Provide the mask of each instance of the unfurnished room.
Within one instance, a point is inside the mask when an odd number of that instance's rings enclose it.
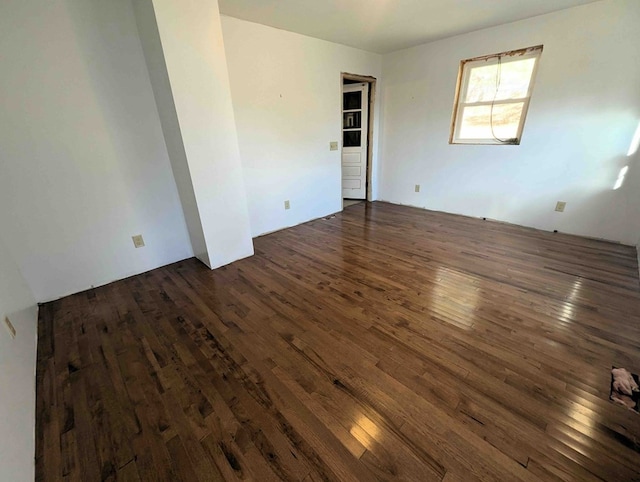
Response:
[[[640,474],[640,1],[632,0],[2,0],[0,16],[0,482],[57,481],[639,481]]]

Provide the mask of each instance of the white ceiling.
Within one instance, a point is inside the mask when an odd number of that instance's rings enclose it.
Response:
[[[502,24],[592,2],[597,0],[219,0],[221,13],[230,16],[378,53],[384,53],[471,31]]]

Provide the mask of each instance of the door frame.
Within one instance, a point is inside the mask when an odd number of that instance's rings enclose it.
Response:
[[[374,110],[377,79],[374,77],[342,72],[340,78],[340,130],[341,134],[340,141],[340,152],[342,152],[342,124],[343,120],[342,115],[342,97],[344,80],[348,80],[365,83],[369,83],[369,97],[368,116],[367,143],[366,178],[366,201],[372,201],[372,175],[373,167],[372,163],[373,157],[373,136],[375,109]],[[340,200],[342,205],[342,188],[340,191]],[[341,177],[342,175],[342,161],[341,163]],[[342,176],[339,181],[342,183]]]

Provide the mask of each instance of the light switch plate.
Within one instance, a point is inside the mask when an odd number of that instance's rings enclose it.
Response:
[[[334,141],[330,142],[330,149],[331,151],[335,151],[338,150],[338,143],[337,141]]]
[[[290,202],[289,200],[285,200],[284,203],[284,209],[286,210],[290,209]]]
[[[415,186],[415,192],[418,193],[420,192],[420,186],[421,185],[417,184]]]
[[[558,201],[555,208],[555,211],[560,212],[564,212],[566,206],[566,202]]]

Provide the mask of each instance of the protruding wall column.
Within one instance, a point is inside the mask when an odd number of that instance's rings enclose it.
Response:
[[[250,233],[248,209],[230,90],[228,73],[217,0],[133,0],[139,32],[171,162],[179,192],[194,252],[198,258],[213,269],[253,254],[253,246]]]

